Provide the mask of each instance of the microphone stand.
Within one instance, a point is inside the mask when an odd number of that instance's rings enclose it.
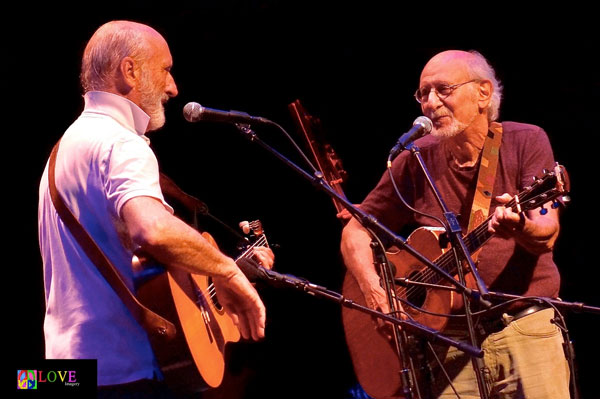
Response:
[[[410,320],[402,320],[362,305],[348,299],[336,291],[330,290],[325,287],[312,283],[305,279],[288,274],[279,273],[272,270],[261,267],[259,271],[251,273],[254,277],[299,290],[314,296],[323,298],[334,301],[344,306],[370,315],[399,326],[406,330],[423,336],[432,342],[440,342],[454,347],[474,357],[483,357],[483,351],[464,342],[454,340],[443,335],[438,331],[425,326]]]
[[[449,236],[457,268],[460,283],[465,285],[465,280],[464,271],[461,265],[461,260],[465,261],[475,280],[479,291],[479,295],[475,294],[471,296],[477,298],[484,307],[489,308],[492,304],[485,299],[490,294],[475,267],[470,253],[463,239],[461,227],[454,213],[449,210],[433,180],[421,156],[419,148],[411,143],[404,148],[410,150],[417,160],[436,199],[443,213],[446,223],[445,228],[446,232]],[[476,377],[481,398],[486,399],[490,396],[485,383],[483,372],[484,366],[482,358],[474,357],[471,358]],[[463,298],[470,344],[477,348],[480,344],[476,339],[470,306],[471,302],[469,297],[464,292],[461,292]]]
[[[465,299],[471,298],[485,304],[483,297],[464,285],[464,279],[460,282],[447,273],[409,245],[404,238],[399,236],[377,221],[375,217],[363,211],[349,202],[346,198],[338,193],[329,186],[320,171],[315,170],[314,175],[309,174],[259,138],[248,124],[235,124],[239,131],[249,140],[258,144],[312,183],[312,184],[328,194],[341,204],[369,231],[376,237],[382,236],[387,238],[387,241],[405,250],[425,265],[434,270],[456,288],[457,292],[462,293]],[[417,323],[400,320],[376,311],[357,305],[352,302],[338,297],[338,301],[343,305],[369,313],[386,321],[390,321],[396,326],[403,326],[406,330],[416,332],[432,340],[440,339],[440,334]],[[483,351],[475,347],[467,347],[444,336],[444,341],[475,358],[483,358]],[[310,285],[306,284],[301,287],[315,294],[321,294],[327,296],[332,294],[328,290],[326,295],[320,290],[314,291]],[[401,349],[404,336],[402,331],[402,335],[395,334],[397,347]],[[410,395],[412,387],[403,387],[405,395]],[[401,375],[403,382],[410,380],[404,371]],[[399,354],[401,362],[405,360],[405,353],[401,350]],[[285,132],[284,128],[271,121],[272,125]],[[393,284],[393,278],[388,278],[383,280]],[[391,306],[394,301],[390,301]]]
[[[421,395],[419,387],[417,383],[417,377],[415,373],[412,358],[408,355],[406,350],[408,339],[405,329],[399,329],[397,324],[392,330],[397,355],[398,354],[402,367],[400,371],[402,397],[408,399],[412,399],[412,393],[416,390],[417,397],[420,399]],[[390,313],[396,315],[398,311],[394,276],[392,273],[383,245],[376,239],[376,235],[372,234],[374,238],[371,242],[371,247],[373,254],[374,262],[379,268],[379,274],[382,278],[390,309]]]
[[[490,291],[487,296],[491,299],[496,299],[504,302],[509,301],[535,301],[541,303],[548,303],[557,308],[562,308],[577,313],[583,312],[596,314],[600,315],[600,307],[591,306],[580,302],[568,302],[557,299],[542,297],[527,297],[516,295],[497,292]]]

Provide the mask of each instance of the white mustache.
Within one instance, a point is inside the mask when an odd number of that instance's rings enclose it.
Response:
[[[433,120],[438,119],[445,116],[452,117],[452,115],[450,112],[444,111],[439,111],[434,113],[429,117]]]

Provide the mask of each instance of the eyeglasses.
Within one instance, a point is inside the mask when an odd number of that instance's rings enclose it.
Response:
[[[429,96],[431,90],[434,90],[437,95],[439,99],[444,99],[451,95],[454,90],[463,85],[474,82],[479,82],[479,79],[474,79],[469,81],[457,84],[452,85],[442,84],[435,85],[434,87],[424,87],[420,88],[415,92],[414,96],[417,102],[420,103],[426,102]]]

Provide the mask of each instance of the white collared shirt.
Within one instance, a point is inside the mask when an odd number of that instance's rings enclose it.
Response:
[[[120,217],[121,208],[129,199],[139,196],[148,196],[160,200],[172,212],[164,200],[160,187],[158,164],[145,133],[150,118],[134,103],[120,96],[104,92],[89,92],[84,95],[85,107],[79,118],[70,126],[62,137],[56,163],[56,185],[65,203],[119,271],[128,285],[133,290],[132,253],[125,227]],[[44,327],[47,358],[85,358],[98,359],[98,385],[107,385],[123,383],[154,376],[156,369],[155,359],[146,334],[74,239],[55,211],[48,191],[47,166],[40,182],[38,220],[40,250],[44,263],[44,278],[46,298],[46,312]]]

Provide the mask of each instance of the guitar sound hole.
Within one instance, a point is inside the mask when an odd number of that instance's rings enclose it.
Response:
[[[408,302],[418,307],[420,307],[424,304],[427,294],[426,288],[422,286],[410,284],[406,289],[406,298]],[[422,282],[422,273],[415,271],[408,276],[409,280],[416,282]]]

